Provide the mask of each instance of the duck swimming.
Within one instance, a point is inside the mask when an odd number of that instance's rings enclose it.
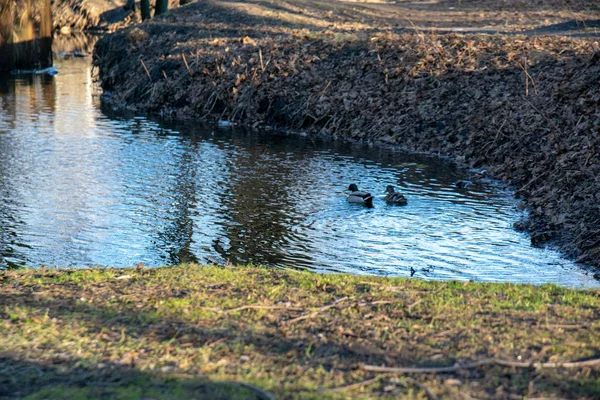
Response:
[[[455,186],[460,189],[464,189],[472,185],[472,182],[470,181],[464,180],[460,180],[456,182]]]
[[[388,185],[385,192],[387,193],[384,199],[388,204],[395,205],[400,205],[402,206],[407,205],[407,200],[404,195],[395,191],[394,187],[392,185]]]
[[[348,189],[351,193],[349,195],[347,199],[349,203],[363,204],[369,207],[372,207],[373,197],[370,193],[366,192],[359,191],[357,185],[353,183],[349,185]]]

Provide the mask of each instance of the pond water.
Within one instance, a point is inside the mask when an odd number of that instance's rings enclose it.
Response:
[[[98,91],[93,83],[89,59],[57,59],[60,73],[56,76],[21,76],[0,82],[0,267],[33,266],[130,266],[143,262],[150,267],[183,262],[216,263],[253,263],[286,268],[304,268],[321,272],[338,271],[360,274],[411,276],[432,279],[553,283],[575,287],[593,287],[599,285],[586,270],[551,250],[531,247],[528,235],[512,230],[511,225],[522,216],[510,194],[497,185],[481,183],[463,190],[455,188],[455,181],[465,178],[465,172],[435,158],[349,144],[315,142],[306,138],[216,130],[195,124],[159,124],[142,117],[128,118],[116,116],[101,109]],[[344,190],[351,182],[376,194],[374,209],[348,204]],[[407,207],[388,207],[383,201],[383,190],[388,183],[396,186],[409,199]]]

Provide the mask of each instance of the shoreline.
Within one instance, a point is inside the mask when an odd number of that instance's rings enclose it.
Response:
[[[398,145],[402,150],[440,154],[472,168],[489,170],[491,176],[508,183],[527,206],[531,219],[519,227],[530,232],[533,245],[555,244],[568,258],[600,267],[600,233],[596,195],[600,190],[600,164],[594,162],[600,151],[600,112],[596,93],[600,90],[593,78],[600,75],[600,46],[591,39],[519,36],[373,32],[351,20],[339,29],[308,29],[301,23],[273,22],[267,31],[255,25],[256,18],[238,10],[226,10],[221,3],[211,1],[174,10],[164,17],[124,29],[97,42],[94,59],[108,104],[168,118],[188,118],[212,121],[227,120],[255,129],[265,128],[374,144]]]

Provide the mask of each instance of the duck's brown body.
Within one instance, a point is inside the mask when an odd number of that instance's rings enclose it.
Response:
[[[386,193],[387,193],[384,199],[388,204],[393,205],[400,205],[402,206],[407,205],[407,200],[404,195],[395,191],[393,186],[389,185],[386,189]]]

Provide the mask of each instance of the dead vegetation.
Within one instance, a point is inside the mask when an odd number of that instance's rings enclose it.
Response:
[[[55,31],[59,31],[65,34],[73,32],[90,31],[100,32],[111,31],[124,27],[133,23],[140,22],[141,18],[139,11],[135,14],[123,7],[127,2],[127,0],[52,0],[53,26]],[[179,0],[169,0],[170,9],[179,5]],[[156,1],[152,0],[151,5],[153,6]]]
[[[600,47],[594,39],[550,37],[373,32],[348,23],[344,29],[321,29],[316,23],[275,20],[231,9],[218,2],[207,2],[173,11],[168,17],[128,29],[99,41],[94,58],[107,99],[114,104],[168,116],[231,120],[255,127],[269,126],[337,138],[394,144],[410,150],[440,153],[477,168],[483,168],[514,186],[533,217],[521,226],[531,231],[534,245],[542,245],[553,239],[566,253],[584,262],[600,265],[600,164],[597,159],[600,148]]]

